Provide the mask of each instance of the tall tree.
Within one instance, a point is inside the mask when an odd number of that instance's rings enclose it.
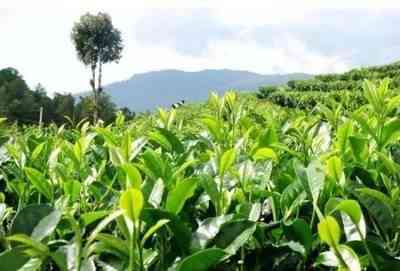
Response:
[[[95,122],[97,121],[99,114],[99,95],[102,90],[102,65],[106,63],[117,62],[120,60],[123,47],[121,35],[120,31],[113,26],[111,18],[108,14],[99,12],[96,16],[89,13],[82,16],[79,21],[75,24],[72,30],[71,37],[77,52],[78,58],[87,66],[91,68],[91,78],[90,83],[93,93],[93,117]],[[96,74],[97,76],[97,84],[96,81]]]

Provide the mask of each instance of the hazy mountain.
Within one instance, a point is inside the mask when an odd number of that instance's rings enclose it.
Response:
[[[197,72],[187,72],[176,70],[164,70],[159,71],[137,74],[125,81],[116,82],[106,86],[106,91],[117,105],[121,107],[125,106],[136,112],[148,110],[152,110],[158,107],[169,107],[174,103],[183,100],[190,102],[194,102],[207,99],[209,91],[213,91],[222,93],[230,89],[234,89],[240,91],[247,91],[256,90],[259,86],[268,85],[276,85],[283,84],[292,79],[309,79],[312,75],[298,73],[294,74],[286,74],[264,75],[245,71],[223,70],[205,70]]]

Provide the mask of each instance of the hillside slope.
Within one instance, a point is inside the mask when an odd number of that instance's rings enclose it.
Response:
[[[195,102],[205,100],[211,90],[221,94],[230,89],[242,91],[255,90],[260,86],[265,85],[278,85],[287,83],[290,80],[294,80],[311,78],[313,76],[306,74],[289,74],[263,75],[246,71],[222,70],[205,70],[197,72],[187,72],[176,70],[165,70],[159,71],[137,74],[127,80],[110,84],[105,87],[106,91],[111,97],[113,102],[120,107],[127,107],[134,111],[139,112],[155,109],[157,107],[168,107],[172,104],[183,99],[189,102]]]
[[[365,80],[369,80],[375,82],[386,78],[390,79],[389,87],[392,89],[400,89],[400,61],[386,65],[367,67],[353,69],[347,72],[339,74],[329,74],[317,75],[313,78],[305,80],[292,80],[288,82],[286,86],[280,87],[261,87],[257,97],[267,99],[281,106],[290,107],[295,107],[305,109],[313,109],[316,104],[324,104],[334,107],[335,102],[340,104],[350,110],[358,108],[358,106],[366,102],[361,92]]]

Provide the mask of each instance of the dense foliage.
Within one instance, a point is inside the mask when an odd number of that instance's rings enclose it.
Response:
[[[90,96],[81,97],[77,99],[70,94],[65,94],[55,93],[53,99],[46,95],[46,91],[40,84],[32,90],[28,86],[21,75],[16,69],[10,68],[0,70],[0,117],[5,117],[10,122],[16,122],[20,124],[38,124],[40,116],[40,108],[43,108],[43,123],[54,123],[58,124],[69,123],[68,119],[75,123],[85,118],[91,119],[93,115],[93,102]],[[117,108],[106,94],[102,93],[99,97],[99,105],[102,109],[100,116],[104,121],[109,122],[114,120]],[[126,108],[123,111],[127,118],[133,118],[134,114]]]
[[[302,109],[312,109],[317,103],[330,104],[333,102],[338,102],[344,104],[350,109],[354,109],[363,104],[365,101],[362,96],[363,84],[364,80],[369,80],[375,82],[385,78],[391,79],[389,88],[400,88],[400,61],[389,65],[355,69],[342,74],[332,74],[316,75],[313,79],[305,80],[291,80],[284,86],[276,86],[260,87],[259,92],[257,96],[261,99],[268,99],[279,105],[289,107],[296,107]]]
[[[17,127],[0,130],[0,192],[0,261],[2,270],[199,270],[400,270],[400,164],[400,120],[397,110],[400,105],[400,95],[388,87],[387,79],[378,85],[365,81],[362,94],[366,104],[352,112],[341,106],[330,108],[322,104],[313,112],[281,108],[250,95],[239,97],[230,91],[223,97],[211,95],[207,105],[196,105],[140,117],[128,123],[120,113],[112,125],[105,126],[100,122],[93,126],[83,121],[70,130],[52,125],[44,128],[32,127],[21,130]]]
[[[394,63],[388,65],[364,68],[354,69],[348,72],[341,74],[330,74],[318,75],[309,80],[293,80],[288,82],[289,91],[293,90],[296,91],[319,91],[324,92],[345,90],[349,90],[353,91],[362,90],[363,81],[366,80],[372,80],[370,81],[381,80],[387,78],[391,79],[391,87],[400,87],[400,63]]]
[[[330,106],[334,106],[340,104],[344,107],[349,110],[353,110],[357,108],[366,102],[361,92],[347,91],[333,91],[327,92],[309,91],[305,92],[299,91],[291,91],[281,90],[273,93],[269,95],[268,99],[272,102],[281,106],[292,108],[295,108],[311,110],[315,108],[319,104]]]

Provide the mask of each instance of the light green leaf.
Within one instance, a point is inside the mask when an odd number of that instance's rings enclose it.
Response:
[[[132,188],[123,192],[120,198],[120,207],[124,212],[125,215],[135,222],[139,220],[144,204],[144,199],[141,191],[137,189],[133,188]]]
[[[148,149],[143,153],[142,157],[144,161],[145,167],[147,170],[147,172],[151,174],[151,178],[155,179],[159,178],[163,178],[164,170],[164,164],[162,159],[159,154],[154,151],[150,149]]]
[[[341,267],[346,269],[340,269],[342,270],[357,271],[361,271],[361,265],[358,257],[356,253],[349,247],[345,245],[339,245],[338,248],[338,250],[346,265]]]
[[[326,216],[328,217],[323,218],[318,225],[318,232],[321,240],[326,243],[330,246],[337,246],[339,243],[341,235],[341,231],[339,225],[334,217],[330,216]]]
[[[336,142],[336,146],[342,156],[345,155],[346,149],[347,149],[349,136],[352,134],[353,130],[353,126],[351,121],[347,121],[337,128],[336,137],[337,138]]]
[[[368,150],[368,139],[360,136],[350,136],[349,139],[350,144],[353,154],[357,161],[361,161],[359,162],[365,161],[366,156],[367,158]]]
[[[179,139],[175,134],[168,130],[163,128],[158,128],[158,131],[167,139],[171,146],[173,151],[180,153],[184,152],[184,147],[180,140]]]
[[[295,166],[296,173],[309,197],[315,205],[317,203],[320,193],[324,185],[324,181],[325,177],[324,171],[320,162],[315,160],[316,161],[311,162],[307,168],[304,168],[302,165],[298,164]]]
[[[168,140],[164,135],[157,131],[158,132],[151,132],[149,135],[149,139],[152,141],[156,143],[166,150],[166,151],[171,152],[173,147],[172,146],[170,142]]]
[[[126,256],[124,257],[129,257],[129,249],[128,242],[125,241],[118,238],[113,235],[109,234],[100,233],[96,236],[96,240],[100,241],[101,242],[112,250],[116,251],[120,254]]]
[[[253,159],[258,160],[256,161],[263,160],[267,160],[269,159],[277,162],[278,158],[276,154],[273,149],[265,147],[257,149],[253,156]]]
[[[44,196],[49,200],[51,200],[52,196],[52,192],[51,185],[45,177],[41,172],[33,168],[25,167],[24,170],[29,180],[39,193],[40,193]]]
[[[127,188],[131,188],[130,187],[137,189],[140,189],[141,187],[142,181],[142,177],[138,169],[133,165],[129,163],[124,163],[126,164],[122,164],[121,167],[124,171],[126,173],[128,182],[126,183],[128,184]]]
[[[71,180],[64,183],[64,193],[69,196],[69,197],[71,201],[75,201],[79,199],[81,188],[81,183],[75,180]]]
[[[362,212],[361,208],[358,202],[354,200],[344,200],[332,199],[328,201],[327,205],[330,210],[326,210],[331,214],[337,211],[341,212],[342,219],[345,233],[347,241],[361,240],[366,238],[366,226],[364,218]]]
[[[339,157],[335,156],[333,156],[327,160],[326,169],[327,177],[332,178],[338,184],[343,187],[345,184],[345,175],[344,175],[342,162]]]
[[[87,226],[106,216],[110,214],[110,211],[93,211],[95,212],[91,212],[85,213],[81,215],[81,219],[84,225]]]
[[[222,124],[214,118],[212,117],[207,117],[202,120],[203,124],[207,127],[209,133],[218,141],[222,140],[223,136],[222,130],[223,132],[222,125]]]
[[[351,218],[353,222],[357,224],[360,221],[362,214],[361,208],[357,201],[353,200],[343,200],[339,202],[335,209],[336,210],[341,211],[345,213]]]
[[[111,146],[109,148],[109,154],[110,160],[114,166],[120,166],[126,163],[128,161],[125,161],[122,151],[117,147]]]
[[[232,149],[228,150],[222,154],[219,165],[219,175],[222,176],[223,176],[228,169],[234,164],[236,157],[236,153],[235,149]]]
[[[16,234],[11,236],[7,237],[7,240],[16,242],[21,243],[26,246],[33,249],[34,250],[35,256],[42,256],[42,257],[48,255],[49,251],[48,247],[40,242],[35,240],[24,234]],[[34,255],[30,255],[33,256],[34,256]]]
[[[45,145],[46,146],[45,142],[42,143],[36,146],[32,153],[31,158],[32,161],[35,161],[40,155],[44,149]]]

